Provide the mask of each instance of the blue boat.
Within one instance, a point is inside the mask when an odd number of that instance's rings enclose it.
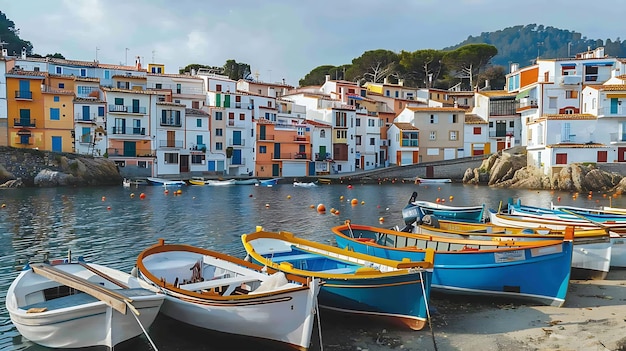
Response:
[[[259,186],[271,187],[277,184],[280,178],[274,178],[272,179],[260,180],[259,182],[254,184],[254,185]]]
[[[417,262],[384,259],[342,250],[336,247],[297,238],[290,232],[268,232],[260,230],[242,237],[242,241],[249,257],[256,262],[277,270],[306,277],[322,278],[323,283],[317,298],[321,307],[337,311],[372,316],[403,324],[414,330],[420,330],[425,326],[428,316],[428,305],[432,275],[433,250],[423,254],[421,259]]]
[[[149,185],[163,186],[166,187],[170,186],[171,187],[180,187],[187,184],[187,183],[181,180],[171,180],[162,178],[152,177],[147,177],[146,179]]]
[[[570,227],[562,240],[530,241],[496,241],[460,239],[409,233],[362,225],[356,225],[348,223],[332,228],[338,246],[347,250],[394,260],[408,259],[414,261],[423,260],[429,247],[435,249],[434,269],[432,289],[448,293],[473,294],[517,298],[560,307],[564,303],[568,289],[572,256],[574,231]]]
[[[486,219],[485,205],[461,207],[453,206],[448,206],[436,203],[425,201],[417,201],[417,192],[414,191],[407,205],[403,208],[402,213],[405,224],[422,221],[426,215],[434,216],[439,219],[459,221],[475,223],[484,223]]]

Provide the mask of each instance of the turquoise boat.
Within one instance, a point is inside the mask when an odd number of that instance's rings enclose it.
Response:
[[[433,250],[426,252],[418,262],[384,259],[340,249],[336,247],[297,238],[290,232],[269,232],[261,230],[256,232],[242,235],[242,241],[250,259],[258,263],[277,270],[306,277],[320,278],[323,282],[318,298],[320,307],[338,311],[380,318],[405,325],[414,330],[420,330],[425,326],[428,316],[428,305],[432,275]]]
[[[409,224],[423,220],[426,215],[433,216],[438,219],[442,219],[466,222],[475,223],[484,223],[486,219],[485,205],[460,207],[456,206],[449,206],[437,203],[417,200],[417,192],[414,191],[407,205],[403,208],[402,213],[405,224]]]
[[[435,249],[434,269],[432,289],[448,293],[471,294],[516,298],[559,307],[564,304],[569,284],[572,256],[574,231],[569,227],[563,239],[539,241],[501,241],[461,239],[409,233],[362,225],[356,225],[348,223],[332,228],[338,246],[347,250],[393,260],[408,260],[419,261],[424,259],[427,249]]]

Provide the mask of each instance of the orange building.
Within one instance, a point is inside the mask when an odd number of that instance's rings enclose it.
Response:
[[[42,87],[43,107],[43,137],[44,149],[57,152],[74,152],[74,106],[73,102],[74,94],[74,77],[50,74]]]
[[[262,118],[257,121],[256,126],[257,130],[255,176],[260,177],[294,177],[310,175],[311,170],[310,165],[312,161],[310,136],[304,124],[284,125],[275,123]]]
[[[25,71],[18,69],[12,69],[6,74],[7,88],[8,141],[8,146],[19,148],[29,148],[45,150],[44,129],[44,105],[42,93],[42,87],[44,84],[46,73],[33,71]]]

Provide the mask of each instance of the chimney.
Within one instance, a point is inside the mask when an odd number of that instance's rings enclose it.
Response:
[[[403,79],[399,79],[398,81],[398,85],[400,86],[404,86],[404,81]]]
[[[27,48],[23,47],[21,53],[21,57],[22,59],[26,59],[26,49]]]
[[[139,71],[141,70],[141,65],[140,56],[136,56],[136,70]]]
[[[194,76],[196,75],[196,71],[193,67],[191,70],[191,75]]]
[[[385,77],[383,83],[383,84],[387,85],[388,83],[388,79],[389,78]]]
[[[2,48],[2,55],[3,57],[7,57],[8,55],[8,50],[6,48]]]
[[[490,81],[487,79],[485,79],[485,89],[490,88]]]
[[[332,77],[328,74],[326,75],[325,76],[325,80],[327,83],[330,79]]]

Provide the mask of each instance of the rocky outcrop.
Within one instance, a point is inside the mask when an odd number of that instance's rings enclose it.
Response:
[[[483,162],[480,168],[474,169],[467,169],[462,182],[469,184],[485,184],[496,187],[539,189],[546,189],[583,192],[592,191],[626,190],[626,182],[620,174],[607,172],[598,169],[592,164],[569,164],[551,177],[547,176],[539,169],[531,165],[526,166],[526,155],[522,153],[504,153],[500,152],[491,156]]]
[[[105,158],[95,158],[87,156],[65,153],[58,153],[26,149],[19,149],[7,147],[0,147],[0,183],[7,187],[35,186],[40,187],[75,186],[120,185],[122,178],[114,162]]]

